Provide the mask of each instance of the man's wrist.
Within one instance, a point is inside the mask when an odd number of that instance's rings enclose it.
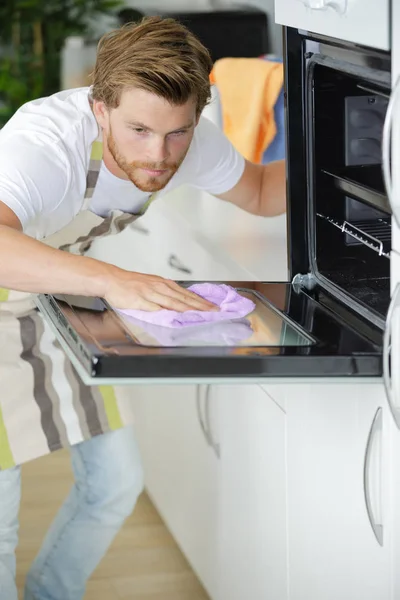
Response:
[[[115,272],[119,270],[118,267],[95,259],[87,258],[90,263],[88,263],[89,275],[85,278],[86,284],[85,295],[95,297],[100,297],[104,298],[106,296],[112,280],[115,276]]]

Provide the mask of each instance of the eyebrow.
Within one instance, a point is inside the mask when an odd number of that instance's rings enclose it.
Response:
[[[127,124],[135,127],[143,129],[148,131],[153,132],[153,130],[142,122],[134,121],[126,121]],[[186,130],[190,129],[193,125],[193,121],[191,121],[191,122],[168,133],[174,133],[179,131]]]

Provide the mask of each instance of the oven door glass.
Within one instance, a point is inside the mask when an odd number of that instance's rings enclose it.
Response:
[[[239,293],[251,299],[255,306],[253,312],[243,318],[181,328],[161,327],[127,317],[115,311],[102,299],[66,296],[38,295],[37,305],[55,333],[65,351],[86,384],[127,384],[149,382],[201,381],[206,382],[240,380],[263,382],[268,377],[380,376],[382,359],[382,333],[365,321],[352,314],[322,290],[317,289],[312,292],[297,291],[289,283],[235,282],[224,282],[236,288]],[[190,281],[181,284],[188,286]]]

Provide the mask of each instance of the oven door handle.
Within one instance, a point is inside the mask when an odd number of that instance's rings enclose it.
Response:
[[[396,214],[396,209],[400,210],[400,206],[396,206],[393,194],[393,187],[391,167],[391,135],[394,110],[397,105],[400,94],[400,76],[399,76],[390,96],[385,118],[382,137],[382,165],[383,175],[386,191],[392,210],[393,215],[399,228],[400,226],[400,215]]]
[[[400,316],[396,314],[400,308],[400,283],[398,283],[393,294],[387,317],[383,343],[383,377],[386,394],[390,410],[397,427],[400,429],[400,386],[398,385],[400,381],[400,354],[398,351],[400,347]],[[396,367],[391,370],[391,363]],[[395,324],[395,332],[392,331]]]

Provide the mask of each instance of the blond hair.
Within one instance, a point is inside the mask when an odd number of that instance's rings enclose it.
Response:
[[[108,108],[118,108],[123,90],[135,87],[151,92],[175,105],[182,105],[192,97],[196,98],[198,115],[210,99],[210,82],[209,77],[212,67],[212,61],[208,51],[192,32],[173,18],[144,17],[139,23],[130,23],[105,34],[98,44],[95,68],[92,77],[92,97],[96,100],[103,101]]]

